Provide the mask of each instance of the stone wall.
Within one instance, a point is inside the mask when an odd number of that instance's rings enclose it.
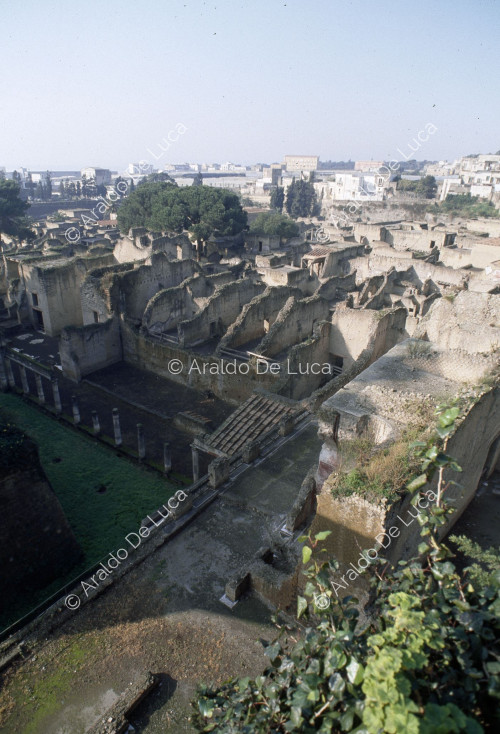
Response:
[[[78,327],[67,327],[62,331],[59,344],[61,362],[63,373],[67,378],[78,382],[87,374],[115,363],[122,359],[122,351],[120,333],[120,326],[118,318],[114,317],[103,323],[89,325]]]
[[[367,500],[358,494],[345,497],[334,496],[332,492],[333,474],[324,484],[317,498],[317,512],[311,528],[312,533],[328,529],[333,530],[326,543],[327,550],[345,566],[350,563],[357,565],[361,550],[379,549],[380,555],[394,562],[403,557],[408,558],[416,552],[420,539],[420,526],[416,517],[411,514],[409,494],[392,504],[381,498],[378,503]],[[479,401],[470,408],[447,443],[445,452],[454,457],[463,470],[460,474],[447,469],[443,481],[453,480],[459,484],[448,487],[446,497],[455,509],[444,530],[443,535],[448,532],[463,513],[474,496],[482,473],[492,448],[500,435],[500,390],[496,388],[483,394]],[[438,474],[425,489],[437,493]],[[389,528],[396,528],[390,535]],[[387,547],[381,550],[380,543]]]
[[[500,296],[464,291],[457,294],[454,299],[441,298],[434,302],[426,316],[421,320],[415,334],[415,338],[426,339],[439,344],[442,348],[463,350],[472,354],[479,352],[491,352],[500,347]]]
[[[356,241],[361,243],[365,238],[370,243],[376,241],[381,241],[385,240],[385,235],[386,229],[384,225],[380,224],[354,223],[353,230]]]
[[[396,308],[387,312],[379,318],[377,326],[371,335],[366,346],[349,368],[344,366],[342,373],[314,392],[307,401],[308,408],[315,411],[319,409],[325,401],[344,387],[382,355],[405,337],[406,325],[406,310],[402,308]]]
[[[199,343],[217,335],[221,336],[240,313],[243,306],[264,290],[263,284],[255,283],[251,279],[246,278],[226,284],[217,289],[201,311],[189,320],[181,322],[178,327],[179,338],[180,344],[186,347]]]
[[[350,292],[354,291],[356,288],[356,273],[355,271],[345,276],[332,276],[320,284],[315,292],[315,294],[327,300],[332,300],[336,298],[341,300]]]
[[[228,374],[233,365],[232,361],[223,360],[215,357],[202,356],[181,348],[166,344],[137,331],[126,323],[121,323],[121,329],[124,361],[184,385],[200,390],[209,390],[222,399],[237,404],[247,399],[257,387],[273,392],[279,378],[271,373],[257,374],[253,366],[249,364],[249,374]],[[175,359],[181,366],[180,371],[173,374],[169,369],[169,362]]]
[[[350,271],[349,261],[356,258],[363,256],[364,252],[364,245],[356,244],[348,244],[343,247],[339,246],[327,255],[324,265],[321,272],[321,278],[327,278],[333,276],[346,276]]]
[[[344,359],[343,369],[349,369],[357,360],[365,349],[371,344],[374,360],[388,350],[404,337],[404,326],[406,318],[406,309],[398,309],[390,320],[379,313],[369,309],[354,309],[344,308],[336,310],[332,317],[332,328],[330,334],[330,345],[329,350],[331,354]]]
[[[464,288],[470,274],[467,270],[454,268],[430,263],[414,258],[412,252],[397,251],[387,246],[375,247],[368,257],[355,259],[350,261],[351,270],[357,270],[357,281],[360,282],[373,275],[384,274],[393,268],[407,270],[411,268],[414,276],[423,284],[426,280],[430,280],[439,287],[460,289]]]
[[[302,295],[300,290],[282,286],[272,288],[268,287],[264,292],[255,297],[245,305],[236,319],[231,325],[218,345],[217,354],[220,354],[223,348],[231,348],[235,349],[241,345],[258,338],[263,338],[274,322],[279,312],[284,305],[288,297],[294,296],[299,299]]]
[[[117,242],[114,248],[113,253],[118,263],[129,263],[137,261],[143,261],[151,255],[152,249],[151,245],[143,246],[126,236]]]
[[[54,260],[44,263],[40,261],[20,263],[19,267],[20,275],[26,291],[30,320],[36,328],[38,324],[33,311],[33,306],[42,312],[45,331],[49,336],[57,336],[65,326],[83,324],[83,317],[80,293],[80,287],[89,269],[98,266],[109,264],[115,261],[111,253],[92,257],[74,258],[62,261]],[[38,305],[34,304],[33,293],[37,296]]]
[[[258,268],[258,271],[261,276],[264,283],[271,286],[287,286],[300,288],[302,292],[308,292],[316,281],[311,277],[307,268],[294,267],[290,266],[282,266],[280,267]]]
[[[128,318],[140,323],[149,300],[160,290],[178,285],[196,272],[200,272],[202,268],[193,260],[171,260],[163,253],[151,255],[150,261],[124,273],[116,275],[115,278],[118,282],[120,301],[119,306],[122,313]]]
[[[331,323],[324,321],[317,324],[311,337],[304,342],[292,347],[282,367],[283,371],[282,378],[277,389],[278,394],[296,400],[300,400],[309,396],[312,392],[331,380],[331,356],[329,351]]]
[[[166,289],[160,291],[153,296],[148,303],[143,315],[142,326],[147,330],[153,333],[162,333],[174,328],[182,321],[192,318],[197,313],[198,308],[193,299],[191,290],[184,285]]]
[[[327,319],[329,315],[329,305],[327,301],[316,295],[300,300],[290,297],[279,313],[273,325],[258,347],[259,353],[270,357],[274,356],[293,345],[311,336],[315,325],[319,321]]]
[[[409,250],[429,253],[435,247],[441,249],[447,240],[447,233],[442,230],[428,230],[418,229],[414,230],[385,228],[384,240],[397,250]]]

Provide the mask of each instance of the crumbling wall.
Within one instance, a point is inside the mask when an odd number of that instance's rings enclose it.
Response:
[[[111,318],[114,312],[118,310],[118,296],[115,290],[113,294],[113,279],[116,272],[125,271],[132,267],[130,263],[126,263],[112,268],[107,268],[91,270],[86,276],[80,288],[80,298],[82,311],[83,325],[89,325],[98,322],[103,322]]]
[[[395,308],[379,316],[379,322],[377,328],[372,332],[368,342],[355,361],[348,366],[344,363],[342,373],[328,382],[322,387],[316,390],[307,400],[307,404],[310,410],[317,411],[325,401],[344,387],[382,355],[405,337],[406,313],[405,308]],[[333,325],[330,333],[333,334]],[[358,311],[356,313],[367,313]]]
[[[196,272],[201,272],[200,266],[193,260],[171,260],[163,253],[151,255],[150,263],[146,263],[124,273],[115,276],[120,295],[120,305],[122,313],[128,318],[140,323],[145,309],[149,300],[160,290],[176,286]]]
[[[119,319],[115,317],[103,323],[89,325],[78,327],[66,327],[61,334],[59,344],[61,364],[65,377],[78,382],[87,374],[115,363],[122,359],[122,352]]]
[[[274,286],[287,286],[300,288],[304,293],[310,288],[310,284],[316,282],[311,277],[307,268],[294,267],[290,266],[282,266],[280,267],[258,268],[258,272],[261,274],[263,282],[267,285]]]
[[[442,298],[435,301],[427,314],[421,321],[415,333],[416,338],[425,339],[438,344],[443,348],[464,350],[469,353],[490,352],[500,347],[500,297],[496,295],[463,291],[451,299]]]
[[[393,267],[400,271],[412,269],[414,277],[422,284],[428,280],[440,287],[461,289],[465,288],[470,275],[469,271],[462,269],[456,269],[442,265],[433,264],[414,257],[412,252],[394,250],[388,246],[376,246],[368,257],[355,259],[350,261],[351,268],[357,272],[357,279],[358,283],[373,275],[387,274]]]
[[[271,357],[277,355],[284,350],[293,345],[312,335],[314,324],[329,317],[329,303],[317,295],[313,296],[299,300],[292,296],[286,302],[269,331],[257,348],[258,353]]]
[[[300,400],[308,396],[331,379],[332,373],[329,349],[331,324],[325,321],[319,323],[315,328],[312,336],[304,342],[292,347],[283,366],[283,376],[277,389],[277,393],[295,400]]]
[[[406,317],[406,311],[402,308],[385,314],[368,309],[361,309],[338,308],[332,316],[332,328],[330,332],[330,353],[335,356],[342,357],[344,361],[343,365],[344,369],[350,368],[365,350],[370,344],[373,358],[377,358],[387,351],[404,337],[404,328]]]
[[[221,335],[236,318],[245,304],[264,290],[263,284],[255,283],[249,279],[242,279],[224,285],[217,289],[204,308],[190,320],[181,322],[178,327],[179,343],[185,346],[189,346],[207,340],[212,336]]]
[[[357,306],[377,308],[383,306],[382,302],[378,303],[379,299],[377,299],[377,305],[368,306],[367,303],[374,303],[373,299],[382,293],[387,283],[387,274],[382,275],[374,275],[367,279],[364,284],[357,300]]]
[[[33,305],[42,312],[45,331],[49,336],[57,336],[65,326],[83,324],[83,315],[80,294],[80,287],[88,270],[93,266],[105,264],[115,260],[110,254],[88,258],[76,258],[63,261],[58,260],[42,265],[40,261],[20,263],[19,267],[23,283],[28,296],[27,300],[31,322],[34,326],[38,326],[33,311]],[[37,306],[33,301],[33,292],[37,297]]]
[[[345,276],[332,276],[320,284],[314,293],[328,301],[335,299],[341,300],[345,298],[348,293],[356,290],[356,273],[355,271]]]
[[[169,259],[190,259],[193,255],[193,245],[186,234],[175,234],[173,235],[164,235],[153,238],[151,248],[153,253],[165,253]]]
[[[184,285],[180,285],[173,288],[162,290],[155,294],[148,303],[143,315],[142,326],[152,333],[162,333],[174,328],[182,321],[192,318],[198,310],[198,307],[193,300],[191,290]]]
[[[151,255],[152,249],[151,245],[143,246],[126,236],[116,242],[113,252],[114,256],[118,263],[129,263],[137,261],[143,261]]]
[[[384,240],[397,250],[409,250],[429,253],[435,247],[440,249],[444,246],[447,236],[447,232],[440,230],[429,230],[419,229],[415,230],[386,228],[385,233]]]
[[[365,237],[369,244],[374,241],[380,241],[385,239],[385,234],[386,230],[385,226],[381,224],[355,223],[353,226],[354,235],[356,240],[361,243]]]
[[[354,244],[356,245],[346,245],[342,247],[338,246],[335,250],[332,250],[327,256],[321,272],[321,278],[328,278],[332,276],[344,276],[350,273],[351,269],[350,261],[364,255],[364,245]]]
[[[231,325],[217,347],[218,354],[225,348],[235,348],[257,338],[263,338],[274,322],[279,312],[288,298],[292,296],[299,298],[303,295],[300,290],[282,286],[278,286],[273,288],[269,287],[262,293],[258,295],[245,305],[236,319]]]

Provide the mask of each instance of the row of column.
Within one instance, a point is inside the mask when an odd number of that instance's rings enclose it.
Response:
[[[143,425],[140,423],[136,423],[137,433],[138,457],[140,461],[144,460],[146,453],[146,445]],[[112,412],[115,446],[120,447],[122,444],[122,437],[119,413],[118,409],[114,408]],[[165,474],[170,474],[172,466],[170,446],[168,442],[164,442],[163,447],[163,462]],[[99,435],[101,431],[99,418],[97,413],[94,409],[92,412],[92,422],[94,435]],[[76,396],[72,396],[72,403],[73,415],[75,424],[80,422],[80,416]]]
[[[62,408],[58,380],[55,376],[50,378],[55,410],[58,413],[62,413]],[[12,368],[11,360],[7,358],[4,360],[6,381],[3,387],[15,388],[16,384]],[[34,371],[38,399],[41,404],[46,404],[45,394],[41,375]],[[20,372],[22,389],[24,394],[28,395],[30,391],[27,375],[26,367],[19,363],[19,368]]]
[[[16,384],[10,358],[5,357],[0,360],[0,380],[3,388],[15,388]],[[143,424],[137,423],[137,441],[139,462],[146,458],[146,445]],[[115,446],[122,447],[122,436],[118,409],[114,408],[112,412]],[[62,405],[57,377],[50,378],[55,410],[58,414],[62,413]],[[169,443],[164,441],[163,450],[163,462],[165,474],[169,474],[172,468],[171,453]],[[34,372],[38,399],[40,404],[45,405],[46,400],[42,377],[39,373]],[[81,422],[79,407],[76,395],[71,395],[71,404],[74,424],[78,426]],[[19,364],[22,388],[24,395],[30,394],[30,390],[25,365]],[[101,432],[100,421],[96,410],[92,410],[92,425],[94,435],[98,436]]]

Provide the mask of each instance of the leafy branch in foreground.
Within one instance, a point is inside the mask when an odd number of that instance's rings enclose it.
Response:
[[[335,560],[320,561],[317,547],[328,536],[328,531],[301,540],[309,542],[303,548],[304,573],[308,577],[303,596],[298,598],[298,616],[307,619],[307,627],[300,630],[299,639],[291,646],[285,635],[290,628],[282,627],[276,640],[265,650],[271,664],[258,678],[233,680],[217,689],[205,688],[199,692],[193,722],[199,731],[226,734],[237,732],[264,734],[283,732],[355,732],[359,734],[445,734],[462,731],[470,734],[498,730],[500,691],[500,570],[488,568],[480,579],[467,571],[461,576],[450,560],[451,552],[437,538],[451,510],[444,499],[451,482],[444,480],[444,470],[460,471],[460,467],[442,451],[442,442],[453,432],[460,409],[441,405],[437,412],[438,427],[431,442],[413,446],[421,460],[420,474],[406,486],[416,504],[437,473],[435,499],[425,512],[418,513],[423,535],[417,558],[400,562],[392,571],[383,560],[377,560],[370,567],[373,603],[370,621],[361,626],[356,598],[335,599],[332,593],[332,578],[340,566]]]

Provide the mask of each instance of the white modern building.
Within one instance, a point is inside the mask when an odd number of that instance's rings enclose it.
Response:
[[[106,185],[111,184],[111,171],[108,169],[99,168],[95,167],[88,167],[81,170],[81,176],[87,179],[94,179],[97,186],[102,185]]]
[[[366,173],[347,171],[345,172],[336,172],[333,181],[320,182],[314,184],[317,195],[325,204],[328,200],[353,201],[380,201],[384,200],[388,182],[387,176],[377,173]]]

